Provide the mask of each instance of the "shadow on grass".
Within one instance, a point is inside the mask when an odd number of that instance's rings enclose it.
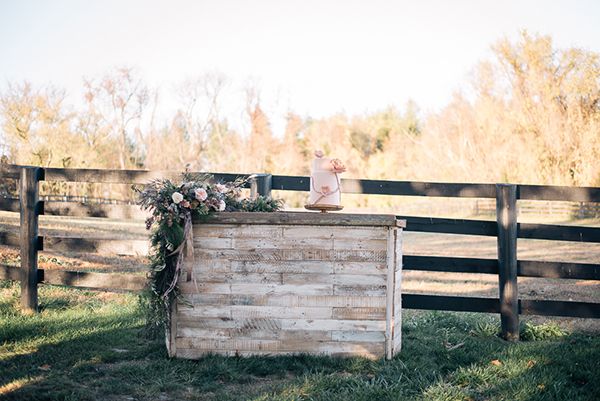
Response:
[[[392,361],[375,361],[359,358],[330,358],[305,355],[278,357],[229,358],[211,355],[197,361],[168,359],[162,342],[145,340],[138,335],[142,324],[139,311],[129,308],[121,312],[76,314],[65,311],[46,318],[29,318],[13,324],[24,328],[5,332],[0,357],[0,398],[19,400],[75,399],[79,400],[132,398],[137,400],[174,399],[240,400],[461,400],[591,400],[600,398],[600,338],[575,335],[552,340],[509,344],[491,334],[480,322],[493,321],[482,315],[447,313],[411,313],[405,320],[403,330],[403,352]]]

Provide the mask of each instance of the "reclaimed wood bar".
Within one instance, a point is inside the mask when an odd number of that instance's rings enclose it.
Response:
[[[194,256],[183,263],[187,271],[181,275],[179,283],[181,298],[173,308],[167,346],[170,356],[195,359],[209,353],[232,355],[274,355],[304,353],[391,359],[401,349],[401,307],[402,231],[406,222],[391,215],[340,214],[296,212],[271,213],[222,213],[194,223]]]

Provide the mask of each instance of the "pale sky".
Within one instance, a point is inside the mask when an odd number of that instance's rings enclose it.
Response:
[[[305,116],[322,117],[338,112],[354,114],[377,110],[393,105],[402,108],[408,99],[413,99],[424,112],[435,111],[446,104],[454,91],[465,88],[470,72],[477,62],[491,56],[490,45],[505,36],[515,38],[520,29],[551,35],[557,47],[577,46],[600,53],[600,0],[542,1],[487,1],[431,0],[395,1],[391,0],[337,1],[329,0],[271,1],[95,0],[0,0],[0,91],[11,81],[27,80],[37,85],[51,84],[68,89],[73,105],[80,99],[82,77],[97,77],[117,66],[133,66],[149,84],[165,93],[172,91],[175,84],[206,72],[218,71],[229,77],[231,99],[242,99],[241,86],[250,77],[261,84],[264,105],[274,120],[281,119],[289,109]]]

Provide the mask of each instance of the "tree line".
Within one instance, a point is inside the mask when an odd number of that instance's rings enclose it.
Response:
[[[362,115],[339,114],[316,119],[288,112],[283,132],[274,132],[256,85],[248,85],[241,93],[246,130],[242,132],[231,127],[224,116],[222,94],[228,83],[226,77],[213,73],[186,81],[178,90],[178,107],[166,121],[159,123],[157,116],[158,92],[150,88],[129,68],[116,69],[99,78],[84,80],[82,101],[77,107],[67,104],[65,91],[54,87],[37,88],[26,82],[10,83],[0,95],[0,120],[5,162],[53,167],[182,170],[225,172],[269,172],[275,174],[307,175],[313,151],[318,148],[347,162],[347,177],[382,179],[469,182],[504,182],[591,186],[600,186],[600,54],[577,48],[555,49],[551,37],[522,33],[517,41],[503,39],[492,45],[493,57],[474,66],[467,89],[457,93],[440,111],[422,115],[414,102]]]

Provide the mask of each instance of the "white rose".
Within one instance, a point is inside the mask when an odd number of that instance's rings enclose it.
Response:
[[[223,193],[227,192],[228,189],[226,185],[221,184],[217,184],[215,185],[217,192]]]
[[[175,204],[179,204],[184,198],[184,197],[181,193],[177,192],[174,192],[172,195],[172,199]]]
[[[218,210],[220,211],[224,211],[226,207],[226,205],[225,201],[221,200],[220,199]]]
[[[206,200],[208,195],[206,190],[203,188],[198,188],[194,190],[195,194],[195,197],[198,201],[202,201]]]

